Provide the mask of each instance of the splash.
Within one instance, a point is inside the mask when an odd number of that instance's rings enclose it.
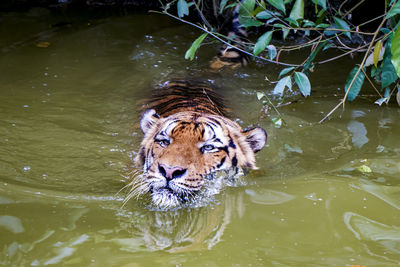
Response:
[[[242,178],[244,175],[244,171],[239,168],[231,168],[233,169],[222,170],[208,174],[205,178],[202,188],[198,191],[193,192],[189,191],[179,192],[179,194],[175,194],[166,188],[152,192],[152,183],[151,178],[149,179],[142,173],[138,170],[132,171],[129,175],[131,182],[121,189],[129,188],[129,191],[123,202],[123,207],[132,199],[143,201],[143,202],[149,210],[171,210],[185,208],[195,208],[207,206],[210,203],[215,202],[215,196],[219,194],[225,187],[234,187],[241,186],[246,184]],[[148,199],[152,199],[149,204]]]

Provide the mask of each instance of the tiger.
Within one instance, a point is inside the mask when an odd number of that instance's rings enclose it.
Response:
[[[139,196],[149,192],[152,204],[160,208],[173,208],[181,206],[194,200],[217,171],[224,171],[243,169],[257,169],[256,165],[255,154],[263,148],[267,140],[267,132],[261,127],[255,127],[251,129],[243,129],[240,125],[229,118],[230,111],[226,106],[223,99],[208,82],[185,80],[170,80],[155,91],[148,102],[140,120],[140,127],[144,136],[135,160],[137,166],[141,168],[143,174],[133,179],[130,196]]]
[[[230,112],[226,106],[224,100],[210,83],[199,80],[192,80],[172,79],[153,92],[140,119],[140,127],[144,136],[135,160],[136,165],[142,169],[143,174],[135,178],[131,184],[131,191],[125,200],[129,200],[132,196],[138,196],[149,193],[152,202],[156,207],[165,208],[174,208],[195,201],[199,193],[207,188],[213,181],[214,174],[220,171],[225,171],[228,176],[233,176],[245,169],[257,169],[256,165],[255,154],[263,148],[267,140],[267,132],[261,127],[255,127],[251,129],[242,129],[240,125],[232,120]],[[228,34],[230,42],[222,45],[218,54],[210,61],[209,68],[211,72],[247,66],[248,60],[245,51],[246,47],[247,33],[238,18],[240,5],[237,5],[232,14],[231,29]]]

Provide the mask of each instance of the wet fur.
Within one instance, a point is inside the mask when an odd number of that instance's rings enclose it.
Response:
[[[265,144],[267,136],[265,130],[259,127],[246,131],[227,117],[228,111],[224,105],[222,98],[206,83],[177,80],[165,83],[163,87],[154,92],[153,96],[147,104],[147,110],[142,114],[141,127],[145,135],[135,161],[143,170],[143,174],[132,183],[132,195],[151,194],[152,202],[158,207],[174,207],[193,199],[197,192],[201,190],[208,176],[219,170],[226,170],[238,168],[247,168],[256,169],[255,152],[259,151]]]

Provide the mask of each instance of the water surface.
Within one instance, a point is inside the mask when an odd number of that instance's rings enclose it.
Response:
[[[293,93],[287,100],[294,103],[280,108],[285,125],[277,129],[271,120],[275,115],[271,109],[266,116],[260,112],[262,106],[255,95],[257,91],[271,92],[273,86],[263,78],[275,79],[281,69],[276,66],[252,63],[247,68],[218,74],[207,71],[208,60],[218,51],[214,44],[201,49],[197,60],[191,62],[184,60],[184,52],[200,33],[160,15],[136,14],[123,16],[101,17],[54,14],[38,9],[23,13],[1,13],[0,69],[0,264],[10,266],[155,266],[344,266],[348,265],[397,266],[400,262],[400,109],[395,104],[381,107],[372,104],[376,99],[365,96],[348,105],[340,117],[321,124],[316,123],[338,103],[343,82],[355,62],[347,59],[321,67],[320,71],[312,74],[313,96],[305,100]],[[260,124],[269,132],[268,146],[256,156],[260,170],[250,172],[240,185],[227,187],[205,206],[171,211],[152,211],[135,199],[121,207],[126,191],[117,192],[129,182],[128,173],[142,136],[138,126],[140,102],[154,86],[171,77],[201,77],[219,85],[243,127]],[[294,52],[289,59],[296,62],[302,55]]]

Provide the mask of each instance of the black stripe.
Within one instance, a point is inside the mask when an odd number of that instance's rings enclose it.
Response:
[[[206,118],[214,122],[218,125],[221,126],[221,123],[217,120],[213,118],[209,117]]]
[[[228,152],[228,146],[223,146],[225,147],[221,147],[218,149],[225,151],[227,154]]]
[[[219,168],[223,165],[226,159],[226,157],[223,157],[221,161],[216,167]]]
[[[232,138],[229,136],[230,140],[229,143],[229,147],[234,148],[232,149],[236,149],[236,146]]]
[[[236,167],[238,162],[237,159],[236,154],[232,159],[232,166],[235,167]]]

